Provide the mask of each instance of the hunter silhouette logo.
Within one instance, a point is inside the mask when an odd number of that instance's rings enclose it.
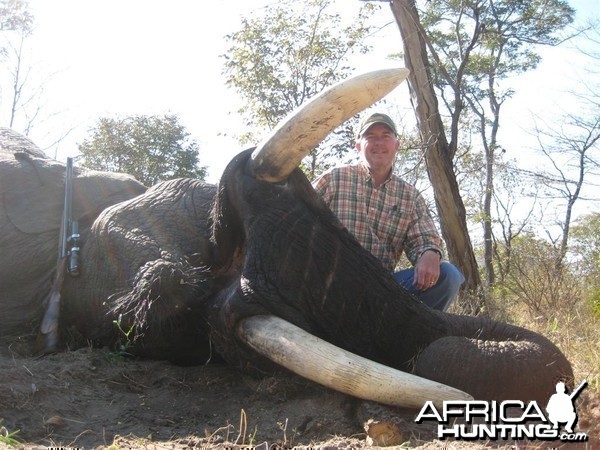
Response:
[[[587,381],[583,381],[571,394],[567,394],[564,382],[556,383],[556,393],[551,395],[545,408],[547,417],[536,401],[526,403],[520,400],[490,401],[475,400],[471,401],[444,401],[440,411],[431,401],[427,401],[415,419],[416,424],[428,420],[438,421],[437,434],[438,439],[452,438],[467,440],[483,439],[487,440],[504,439],[528,439],[572,441],[588,441],[587,433],[573,431],[577,420],[577,416],[574,401],[579,394],[587,385]],[[560,431],[560,424],[564,424],[564,431]]]
[[[579,385],[571,395],[566,394],[566,385],[562,382],[558,382],[556,385],[556,393],[551,396],[548,402],[546,409],[549,419],[553,425],[553,429],[559,429],[559,423],[566,423],[565,430],[568,433],[573,433],[573,427],[577,420],[577,416],[574,405],[573,400],[587,384],[587,380]]]

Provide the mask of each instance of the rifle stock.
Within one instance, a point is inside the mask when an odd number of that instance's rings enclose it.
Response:
[[[42,354],[48,354],[56,352],[59,340],[59,326],[60,314],[61,290],[64,279],[66,268],[66,258],[60,258],[57,264],[57,273],[50,292],[46,298],[46,309],[40,326],[40,330],[38,336],[38,352]]]

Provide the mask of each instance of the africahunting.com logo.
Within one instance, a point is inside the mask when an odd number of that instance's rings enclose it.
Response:
[[[517,440],[528,439],[574,441],[588,441],[587,433],[573,431],[578,419],[574,403],[575,399],[587,384],[584,380],[571,394],[567,393],[565,384],[561,382],[556,384],[556,393],[551,396],[545,407],[546,414],[537,402],[533,401],[527,403],[515,400],[499,401],[445,401],[440,411],[431,401],[427,401],[415,419],[416,424],[426,421],[438,421],[437,434],[438,439],[452,438],[461,440],[498,439],[508,439]]]

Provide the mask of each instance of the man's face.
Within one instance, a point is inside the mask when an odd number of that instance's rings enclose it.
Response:
[[[368,128],[362,135],[356,143],[356,147],[363,161],[371,171],[378,171],[391,170],[396,153],[399,147],[399,142],[393,131],[387,125],[380,123],[375,123]]]

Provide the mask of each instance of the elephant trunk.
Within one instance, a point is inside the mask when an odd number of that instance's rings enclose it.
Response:
[[[554,391],[557,382],[562,380],[572,385],[573,377],[571,365],[565,357],[553,343],[543,336],[520,327],[485,319],[465,316],[448,315],[449,335],[434,341],[418,355],[414,368],[414,374],[467,391],[477,399],[486,400],[532,400],[545,402]],[[468,377],[463,376],[465,367],[469,373]]]

